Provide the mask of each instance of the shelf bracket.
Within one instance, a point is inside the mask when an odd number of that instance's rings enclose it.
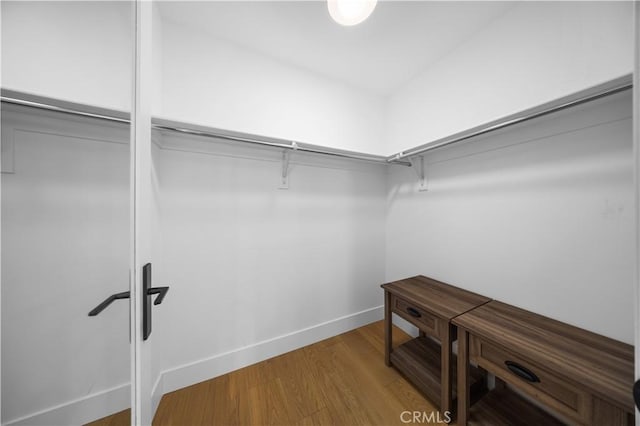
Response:
[[[283,150],[282,155],[282,171],[281,175],[280,182],[278,189],[289,189],[289,172],[290,154],[290,150]],[[295,142],[293,146],[295,147]]]
[[[412,167],[416,173],[418,177],[418,191],[422,192],[423,191],[428,191],[428,188],[426,175],[426,171],[424,163],[424,156],[414,157],[410,158],[410,162]]]

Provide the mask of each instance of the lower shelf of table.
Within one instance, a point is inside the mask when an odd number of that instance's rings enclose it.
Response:
[[[507,388],[495,389],[489,392],[470,407],[468,418],[468,425],[473,426],[536,426],[543,425],[547,426],[564,425],[563,423]]]
[[[441,348],[438,343],[427,337],[417,337],[393,349],[391,356],[391,364],[396,368],[419,390],[431,401],[440,407],[441,391]],[[475,395],[479,395],[485,388],[485,375],[481,370],[475,367],[470,368],[470,390],[473,400]],[[457,358],[454,354],[451,361],[452,375],[452,400],[456,399],[456,366]]]

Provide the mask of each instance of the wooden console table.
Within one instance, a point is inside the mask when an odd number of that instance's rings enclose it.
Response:
[[[452,354],[452,344],[456,337],[456,331],[451,322],[453,318],[489,301],[490,299],[468,291],[422,276],[417,276],[381,285],[385,292],[385,362],[388,367],[392,365],[402,372],[407,378],[444,412],[452,412],[453,390],[453,376],[455,372],[455,358]],[[394,313],[417,327],[420,331],[420,336],[394,349],[392,345],[392,313]],[[480,372],[474,370],[471,376],[480,386],[484,386],[484,379]],[[439,339],[440,345],[431,339],[427,335]]]
[[[632,346],[496,301],[492,301],[453,319],[458,328],[458,425],[505,424],[559,424],[558,420],[536,408],[513,392],[500,386],[471,407],[469,405],[469,377],[470,361],[547,407],[559,418],[572,424],[593,425],[628,425],[633,423],[634,405],[632,395],[634,372],[634,352]],[[519,408],[514,410],[514,404],[519,404]]]

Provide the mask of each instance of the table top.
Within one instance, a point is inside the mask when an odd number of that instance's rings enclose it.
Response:
[[[499,345],[512,351],[523,357],[588,388],[600,397],[613,403],[630,412],[634,409],[632,390],[634,374],[634,350],[633,346],[497,301],[492,301],[453,319],[454,324],[491,343]]]
[[[380,285],[384,290],[404,299],[427,311],[444,319],[449,320],[474,308],[490,301],[491,299],[433,279],[423,276],[417,276]]]

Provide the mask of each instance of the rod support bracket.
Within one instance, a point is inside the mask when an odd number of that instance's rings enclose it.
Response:
[[[282,172],[278,189],[289,189],[289,172],[290,154],[290,150],[283,150],[282,155]],[[292,145],[293,149],[297,149],[297,145],[295,143]]]
[[[412,167],[416,173],[418,177],[418,191],[422,192],[424,191],[428,191],[428,188],[426,175],[426,171],[424,163],[424,156],[416,156],[409,159]]]

